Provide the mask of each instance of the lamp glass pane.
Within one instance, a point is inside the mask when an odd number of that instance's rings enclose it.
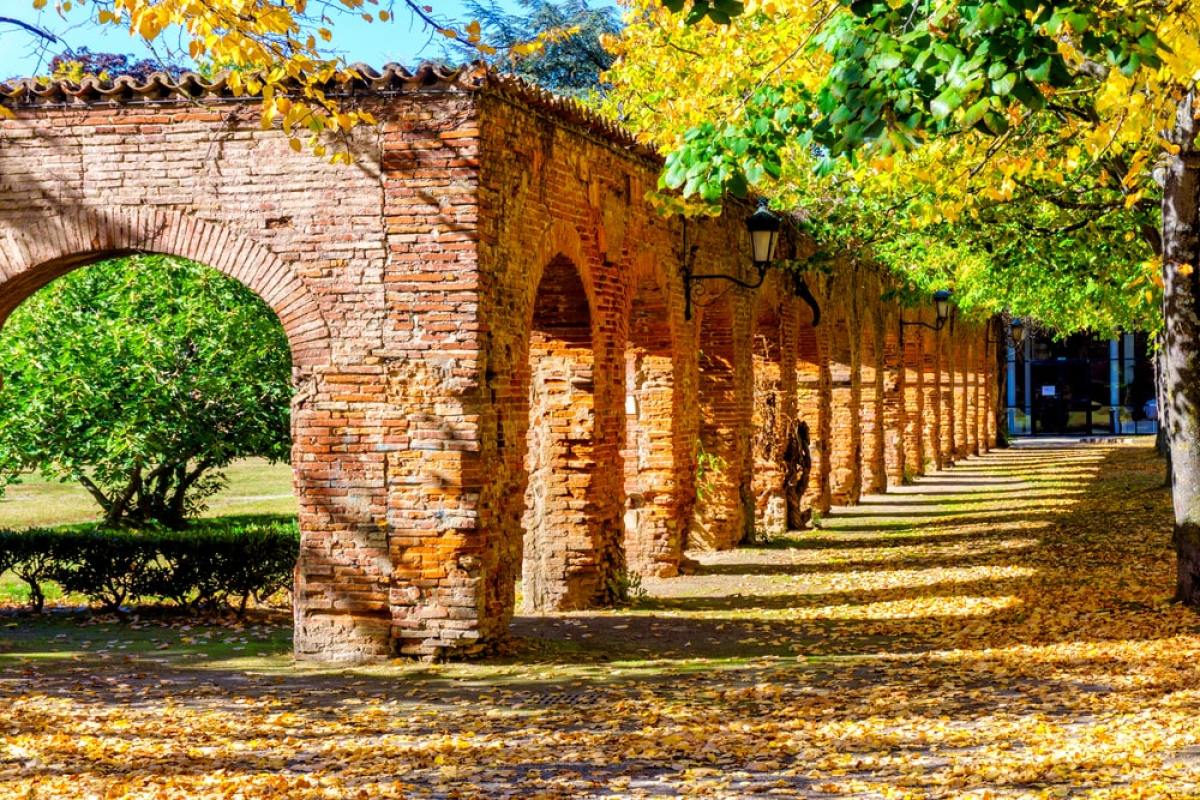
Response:
[[[751,232],[753,254],[753,258],[756,263],[761,263],[769,261],[772,255],[774,232],[763,230],[756,230]]]

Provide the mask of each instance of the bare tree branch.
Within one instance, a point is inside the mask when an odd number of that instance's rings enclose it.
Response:
[[[15,26],[27,32],[36,37],[44,40],[50,43],[65,45],[59,37],[47,29],[15,18],[4,16],[0,16],[0,24],[5,24]]]

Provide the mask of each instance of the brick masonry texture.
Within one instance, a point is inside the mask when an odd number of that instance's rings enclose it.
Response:
[[[146,251],[189,257],[233,276],[261,295],[278,314],[291,345],[297,389],[293,409],[295,487],[300,501],[302,548],[296,570],[295,647],[298,657],[333,661],[472,655],[502,639],[518,603],[535,612],[585,608],[614,601],[624,574],[676,576],[688,548],[727,548],[786,526],[783,455],[789,430],[803,420],[811,432],[813,466],[803,503],[821,512],[990,448],[996,437],[997,362],[985,323],[956,318],[941,333],[900,325],[901,319],[931,321],[928,309],[901,309],[881,299],[893,283],[875,267],[847,257],[807,279],[823,310],[820,326],[777,272],[757,291],[707,283],[693,320],[685,320],[681,262],[694,249],[694,270],[752,276],[744,205],[731,203],[720,218],[688,221],[658,216],[643,198],[655,185],[660,163],[621,133],[569,104],[501,78],[423,73],[362,94],[379,125],[353,134],[354,165],[337,167],[291,151],[279,130],[260,130],[256,106],[212,90],[189,103],[166,94],[45,91],[36,98],[0,91],[17,118],[0,123],[0,322],[31,293],[68,270],[117,254]],[[807,242],[784,240],[780,255],[803,258]]]

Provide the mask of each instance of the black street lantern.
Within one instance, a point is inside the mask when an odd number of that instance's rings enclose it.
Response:
[[[935,310],[935,324],[930,324],[920,320],[910,321],[900,320],[901,326],[913,326],[918,325],[936,331],[940,331],[949,319],[951,312],[951,303],[952,291],[943,289],[935,292],[932,297]]]
[[[942,289],[934,293],[933,298],[935,305],[937,323],[938,327],[943,326],[949,318],[950,314],[950,305],[951,291]]]
[[[1026,333],[1025,324],[1023,320],[1019,318],[1011,318],[1008,323],[1008,339],[1006,343],[1019,352],[1025,339]],[[990,327],[986,341],[988,345],[997,345],[1001,344],[1003,340],[993,340],[990,335]]]
[[[746,225],[751,237],[753,260],[755,265],[761,273],[766,270],[774,259],[781,226],[781,219],[771,212],[765,199],[759,201],[758,209],[746,219]]]
[[[1010,321],[1010,334],[1014,348],[1019,350],[1023,344],[1026,334],[1025,324],[1022,319],[1015,318]]]
[[[748,290],[758,289],[764,283],[766,275],[774,260],[782,226],[781,218],[770,210],[766,199],[760,199],[758,207],[746,220],[746,226],[750,236],[752,261],[759,277],[753,282],[746,281],[737,276],[718,273],[696,274],[691,270],[698,247],[693,244],[689,249],[687,245],[687,219],[683,220],[684,254],[681,272],[684,285],[685,319],[692,320],[693,294],[697,293],[703,298],[703,281],[722,280]],[[820,312],[815,299],[808,290],[802,277],[794,275],[793,292],[813,308],[813,326],[818,325]]]

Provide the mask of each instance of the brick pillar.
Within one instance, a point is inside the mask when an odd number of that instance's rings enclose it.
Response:
[[[782,534],[786,529],[786,506],[783,489],[783,454],[787,436],[796,415],[796,374],[795,309],[792,304],[780,302],[773,284],[760,290],[756,309],[752,342],[753,362],[753,464],[752,481],[756,529],[770,535]]]
[[[806,506],[827,510],[827,506],[821,507],[822,499],[828,496],[828,468],[827,447],[829,424],[829,378],[828,365],[822,349],[823,335],[827,329],[824,322],[819,329],[812,326],[812,311],[804,304],[797,309],[798,318],[796,371],[797,411],[799,419],[808,424],[812,467],[804,498]]]
[[[789,436],[800,420],[798,389],[798,377],[799,329],[802,318],[807,319],[807,307],[802,313],[799,301],[787,296],[780,305],[781,328],[780,389],[780,424],[777,454],[782,479],[786,470],[784,455]],[[786,506],[785,502],[780,504],[782,510],[780,532],[787,531]]]
[[[894,305],[880,312],[878,335],[883,344],[883,363],[882,378],[884,429],[884,449],[888,484],[894,486],[902,484],[911,468],[908,463],[910,431],[907,404],[909,400],[909,392],[906,386],[906,361]]]
[[[391,566],[390,597],[392,635],[398,654],[428,657],[444,654],[470,654],[502,636],[509,618],[500,565],[512,527],[496,529],[484,522],[481,500],[491,480],[483,465],[495,446],[483,432],[485,354],[481,337],[479,265],[475,231],[478,223],[478,174],[469,166],[480,155],[479,135],[475,113],[464,110],[448,119],[432,115],[387,124],[383,132],[381,191],[386,217],[381,222],[386,232],[386,261],[380,274],[367,274],[347,288],[357,297],[358,313],[353,322],[361,336],[379,341],[370,355],[348,372],[382,370],[385,380],[375,406],[361,417],[349,409],[341,442],[378,428],[381,444],[365,451],[347,483],[352,496],[366,497],[372,481],[377,480],[386,488],[386,520],[375,520],[377,530],[386,532]],[[368,313],[371,302],[379,302],[385,316],[378,320]],[[336,262],[325,267],[338,275]]]
[[[974,452],[978,455],[986,452],[985,411],[988,399],[987,388],[985,382],[987,371],[986,357],[988,349],[987,341],[990,325],[986,323],[977,327],[975,342],[975,412],[973,416],[973,424],[975,428],[975,443]]]
[[[577,266],[563,256],[547,264],[537,291],[529,350],[529,416],[526,463],[528,482],[525,497],[522,591],[524,607],[528,612],[584,608],[598,600],[598,568],[590,526],[597,511],[591,497],[598,461],[596,445],[596,354],[593,345],[594,330],[587,297]]]
[[[815,456],[814,470],[818,490],[813,506],[822,513],[827,513],[832,505],[832,497],[834,452],[833,437],[835,412],[834,401],[834,348],[837,337],[833,321],[836,314],[829,291],[833,284],[831,280],[819,281],[820,291],[816,294],[823,310],[821,326],[816,329],[817,352],[819,353],[818,370],[819,406],[818,427],[813,439],[813,448]]]
[[[945,427],[945,377],[944,352],[939,334],[923,327],[919,331],[924,352],[925,392],[924,408],[925,414],[925,429],[924,442],[925,448],[924,467],[926,471],[943,469],[945,462],[944,438],[946,434]]]
[[[545,265],[532,300],[531,328],[525,363],[527,405],[524,444],[526,479],[522,520],[523,537],[521,570],[523,607],[530,612],[587,608],[611,599],[611,577],[624,567],[622,515],[624,472],[619,450],[624,437],[625,362],[623,305],[619,297],[604,293],[592,308],[577,261],[560,253]]]
[[[987,403],[984,412],[985,450],[989,451],[995,447],[997,435],[997,405],[999,389],[998,378],[997,349],[1003,347],[1003,338],[1004,330],[998,319],[993,319],[989,324],[995,332],[996,342],[989,346],[985,354],[985,379],[987,391]]]
[[[950,342],[954,352],[955,375],[954,384],[955,418],[954,431],[954,450],[956,459],[965,458],[969,451],[967,439],[968,419],[969,421],[967,371],[969,367],[969,337],[966,331],[967,327],[956,313]]]
[[[882,316],[879,301],[880,290],[874,273],[860,275],[863,282],[859,289],[860,377],[862,449],[861,460],[861,491],[865,493],[879,493],[885,491],[887,486],[884,441],[884,418]]]
[[[748,302],[742,293],[730,293],[704,307],[699,314],[699,370],[700,440],[701,454],[698,466],[697,501],[689,534],[689,546],[704,549],[728,549],[742,541],[753,522],[753,496],[751,490],[750,438],[753,401],[753,379]]]
[[[899,320],[915,318],[911,311],[898,309],[894,333],[899,343],[903,360],[903,377],[905,414],[904,459],[910,475],[920,475],[925,473],[927,427],[926,400],[928,393],[926,382],[931,376],[925,365],[926,354],[923,347],[924,338],[919,327],[899,325]]]
[[[964,369],[964,442],[966,455],[978,455],[978,449],[978,349],[975,325],[963,325]]]
[[[366,417],[372,410],[367,403],[334,400],[352,391],[362,397],[381,394],[387,384],[382,370],[349,374],[331,366],[312,376],[311,384],[300,384],[292,413],[294,483],[300,506],[301,551],[297,565],[294,604],[294,649],[297,659],[356,662],[393,656],[393,623],[389,586],[395,575],[389,548],[391,514],[387,504],[385,455],[374,457],[363,451],[362,442],[382,432],[367,430]],[[434,622],[429,638],[439,639]],[[346,379],[362,381],[352,389]]]
[[[940,384],[939,388],[940,406],[940,451],[942,455],[940,469],[955,462],[955,427],[956,413],[954,389],[955,363],[952,341],[953,327],[953,318],[951,321],[941,332],[934,334],[940,354]]]
[[[857,303],[853,302],[857,275],[846,266],[835,272],[833,297],[843,299],[830,304],[831,317],[828,321],[831,341],[830,352],[831,384],[830,477],[831,502],[835,505],[847,505],[857,502],[861,491],[861,374]]]
[[[666,296],[652,276],[644,275],[638,282],[630,308],[625,355],[625,396],[626,430],[622,459],[625,470],[625,554],[629,569],[639,574],[666,577],[677,575],[682,550],[683,514],[679,476],[681,464],[690,461],[690,455],[681,449],[679,427],[686,412],[676,390],[677,363]]]

